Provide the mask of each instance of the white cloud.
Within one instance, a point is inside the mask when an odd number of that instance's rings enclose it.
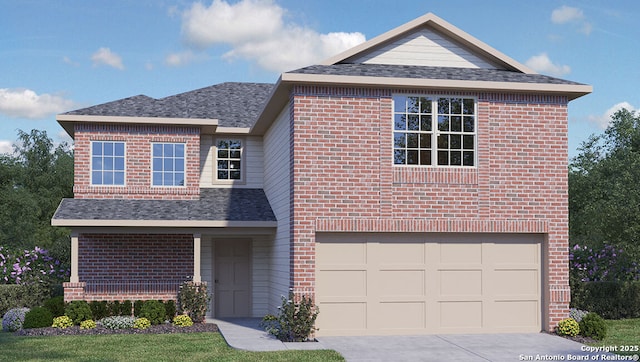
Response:
[[[35,91],[27,89],[5,89],[0,88],[0,114],[15,118],[42,119],[67,110],[71,109],[76,106],[75,102],[69,100],[57,95],[47,94],[42,94],[38,95]]]
[[[11,141],[1,140],[0,141],[0,154],[14,153],[13,152],[13,145]]]
[[[185,52],[172,53],[166,56],[165,60],[165,64],[169,66],[176,67],[183,66],[192,62],[199,59],[203,58],[205,56],[200,56],[195,54],[191,51],[183,51]]]
[[[545,52],[540,54],[533,56],[527,60],[525,64],[529,67],[538,72],[555,76],[562,76],[567,74],[571,72],[570,66],[566,65],[562,65],[554,64]]]
[[[576,29],[577,31],[586,35],[590,34],[592,30],[592,26],[590,22],[587,21],[582,10],[577,8],[564,5],[560,7],[553,10],[551,14],[551,21],[556,24],[564,24],[571,23],[576,24],[577,28]]]
[[[606,129],[610,122],[613,115],[618,111],[624,108],[632,112],[636,111],[638,109],[626,101],[617,103],[608,109],[601,115],[592,115],[588,116],[589,122],[594,123],[602,129]]]
[[[121,57],[117,54],[111,51],[109,48],[101,47],[90,57],[93,62],[94,66],[105,65],[118,69],[123,70],[124,66]]]
[[[72,66],[76,67],[80,66],[80,64],[70,59],[69,57],[65,56],[63,58],[63,62]]]
[[[347,33],[339,32],[322,34],[310,28],[285,22],[286,11],[271,0],[243,0],[233,5],[224,0],[214,0],[209,7],[196,3],[183,13],[182,33],[187,43],[201,49],[220,44],[230,45],[232,49],[224,54],[223,58],[230,60],[238,58],[254,61],[266,70],[280,72],[314,64],[323,59],[329,57],[365,41],[365,36],[359,32]]]

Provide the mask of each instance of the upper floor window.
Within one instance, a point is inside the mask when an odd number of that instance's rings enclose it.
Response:
[[[242,180],[242,141],[237,139],[219,139],[216,144],[217,150],[217,180]]]
[[[100,141],[93,141],[91,144],[91,185],[125,185],[125,142]]]
[[[152,143],[152,186],[185,186],[185,144],[181,143]]]
[[[393,97],[394,103],[394,165],[474,166],[476,157],[476,103],[474,99],[468,98],[425,96],[397,95]]]

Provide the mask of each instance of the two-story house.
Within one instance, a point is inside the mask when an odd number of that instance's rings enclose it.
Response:
[[[65,287],[65,300],[171,299],[176,297],[176,286],[188,276],[196,282],[206,282],[212,293],[210,317],[258,317],[274,312],[289,289],[312,295],[320,308],[319,335],[526,332],[550,330],[568,313],[567,103],[591,92],[591,86],[541,75],[432,14],[427,14],[317,65],[283,73],[275,84],[225,83],[160,99],[140,95],[58,115],[57,120],[75,140],[75,198],[63,200],[51,223],[72,230],[72,275]]]

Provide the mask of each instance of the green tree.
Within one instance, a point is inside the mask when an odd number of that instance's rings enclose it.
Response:
[[[640,241],[640,115],[626,109],[622,109],[614,114],[610,124],[603,134],[591,136],[581,147],[578,154],[570,163],[569,182],[570,238],[572,245],[579,244],[597,247],[606,242],[623,248],[633,255],[640,256],[639,239]]]
[[[51,218],[62,198],[73,196],[73,153],[70,147],[65,143],[55,146],[45,131],[33,130],[29,133],[19,130],[18,140],[14,146],[14,153],[0,155],[0,215],[0,244],[9,246],[29,248],[36,246],[65,250],[68,237],[68,230],[52,227],[50,223]]]

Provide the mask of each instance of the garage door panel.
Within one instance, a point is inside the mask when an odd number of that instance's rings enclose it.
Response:
[[[440,295],[444,297],[451,296],[478,296],[482,295],[482,270],[442,270],[438,272],[440,288]]]
[[[316,298],[321,312],[318,318],[319,335],[355,335],[514,332],[535,332],[541,330],[541,255],[542,235],[480,234],[346,234],[317,235],[316,240]]]

